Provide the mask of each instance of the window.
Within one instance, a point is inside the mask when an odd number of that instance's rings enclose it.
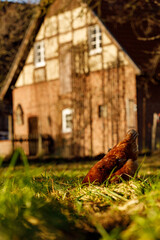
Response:
[[[72,124],[73,114],[73,110],[68,108],[66,110],[65,108],[62,112],[62,131],[63,133],[67,133],[72,132]]]
[[[16,121],[18,125],[23,125],[24,121],[24,116],[22,108],[20,104],[17,106],[16,113]]]
[[[38,42],[36,42],[34,46],[34,55],[35,67],[41,67],[45,65],[44,54],[44,42],[42,41]]]
[[[102,36],[100,27],[97,25],[93,25],[95,26],[91,26],[89,29],[89,44],[90,54],[94,54],[99,53],[102,51]]]
[[[99,118],[106,118],[107,116],[107,105],[99,105],[99,109],[97,110],[99,110],[98,115],[99,113]]]

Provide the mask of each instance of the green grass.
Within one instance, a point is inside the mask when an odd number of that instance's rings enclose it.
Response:
[[[145,240],[160,239],[160,166],[159,155],[139,159],[140,162],[144,161],[141,167],[137,178],[134,178],[128,182],[123,182],[119,184],[114,184],[108,185],[107,182],[99,186],[95,186],[91,184],[88,187],[81,184],[83,178],[94,162],[61,164],[46,164],[42,166],[33,165],[29,166],[26,158],[22,151],[20,153],[24,166],[15,166],[17,157],[19,152],[14,153],[11,160],[10,166],[3,168],[3,162],[0,172],[0,240],[20,239],[42,239],[46,240],[55,239],[87,239],[119,240],[117,239],[130,240],[134,239]]]

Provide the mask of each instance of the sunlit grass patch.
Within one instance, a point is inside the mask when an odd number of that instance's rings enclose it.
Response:
[[[43,239],[47,240],[54,239],[122,239],[126,240],[135,239],[157,239],[160,234],[159,222],[160,218],[160,172],[158,166],[156,169],[152,162],[146,158],[139,172],[137,177],[134,177],[128,182],[123,181],[118,184],[108,184],[107,181],[100,185],[89,184],[88,186],[81,183],[87,172],[94,163],[92,162],[81,163],[47,164],[39,166],[35,165],[28,166],[27,160],[24,155],[25,163],[23,166],[16,166],[14,161],[9,167],[1,168],[0,183],[0,235],[4,240],[13,239]]]

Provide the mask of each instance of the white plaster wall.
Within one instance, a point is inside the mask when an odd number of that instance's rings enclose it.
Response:
[[[45,21],[45,37],[50,37],[57,34],[57,16],[51,16],[53,17],[46,18]]]
[[[76,30],[74,31],[73,36],[73,44],[75,45],[81,42],[83,42],[87,41],[87,28],[81,28],[83,29]]]
[[[44,39],[44,33],[45,27],[44,29],[44,24],[43,22],[38,33],[36,37],[36,41],[38,41]]]
[[[59,29],[59,33],[63,33],[69,31],[71,31],[71,21],[72,23],[71,15],[71,11],[65,11],[67,12],[58,15],[58,21]]]
[[[87,9],[83,7],[81,7],[74,9],[72,12],[73,23],[73,27],[74,29],[85,26],[86,24],[86,17]]]
[[[16,87],[20,87],[24,85],[24,74],[23,70],[22,70],[17,80],[15,85]]]
[[[45,59],[46,59],[58,56],[58,41],[57,37],[53,37],[51,38],[45,39]]]
[[[45,81],[45,69],[43,68],[37,68],[34,72],[34,73],[35,82],[40,82]]]
[[[129,62],[124,52],[122,51],[119,52],[119,57],[120,61],[122,61],[124,65],[130,64],[129,63]]]
[[[72,33],[70,32],[66,33],[67,34],[63,33],[65,34],[60,34],[59,37],[59,43],[61,44],[66,43],[72,41]]]
[[[90,56],[89,62],[90,70],[93,71],[101,70],[102,68],[102,59],[101,54],[99,55],[94,55]]]
[[[97,20],[94,15],[92,11],[88,9],[87,12],[87,23],[90,24],[96,24],[97,22]]]
[[[53,60],[48,60],[46,63],[46,73],[47,79],[48,81],[53,80],[59,78],[59,60],[57,59],[51,59]]]
[[[34,83],[33,82],[33,74],[34,66],[32,65],[25,65],[24,68],[24,84],[26,85]]]
[[[32,47],[28,55],[26,62],[27,64],[32,63],[33,63],[34,59],[34,52]]]
[[[106,46],[103,48],[103,54],[104,64],[106,64],[110,62],[113,62],[117,60],[117,47],[113,44]]]
[[[102,32],[102,37],[103,45],[108,44],[112,43],[111,42],[111,40],[103,30]]]

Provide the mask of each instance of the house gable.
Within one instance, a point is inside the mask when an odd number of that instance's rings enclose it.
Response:
[[[72,46],[75,46],[84,43],[88,49],[89,36],[89,27],[96,24],[100,27],[102,36],[102,55],[101,52],[96,54],[89,54],[89,68],[91,72],[94,71],[100,70],[107,67],[109,63],[113,62],[122,61],[124,65],[131,64],[137,73],[140,72],[138,68],[123,50],[106,28],[94,13],[84,4],[68,7],[67,11],[60,12],[53,10],[54,3],[50,8],[37,34],[35,39],[35,43],[43,42],[44,46],[44,52],[45,66],[40,66],[40,68],[35,66],[35,50],[34,45],[31,49],[25,62],[25,64],[16,82],[16,87],[35,83],[45,81],[55,80],[60,78],[60,65],[59,61],[60,59],[60,46],[66,44],[70,42]]]
[[[146,75],[157,80],[159,71],[159,57],[156,57],[154,64],[147,64],[152,57],[143,51],[147,49],[152,52],[154,43],[159,44],[159,39],[155,40],[151,43],[146,41],[139,41],[134,34],[131,28],[130,22],[123,24],[114,24],[107,20],[102,22],[107,15],[107,7],[101,10],[102,16],[97,18],[98,13],[94,8],[90,8],[78,1],[60,1],[56,0],[50,7],[45,15],[40,11],[30,25],[13,64],[6,79],[6,83],[0,94],[0,98],[4,98],[11,86],[16,88],[12,90],[14,101],[14,111],[20,102],[24,109],[24,125],[19,130],[15,124],[15,132],[23,134],[27,132],[27,122],[29,118],[38,114],[44,124],[40,127],[45,132],[59,135],[61,138],[61,121],[55,121],[61,118],[61,114],[64,109],[76,108],[75,106],[78,101],[82,104],[83,91],[88,102],[81,105],[85,110],[87,104],[91,104],[88,108],[90,111],[87,117],[91,128],[86,130],[84,124],[79,124],[81,116],[77,119],[77,125],[79,128],[79,133],[83,128],[87,137],[93,131],[92,136],[94,140],[99,136],[96,144],[93,142],[89,147],[91,152],[92,145],[97,145],[97,149],[101,149],[101,143],[105,144],[107,134],[109,135],[107,146],[111,147],[124,133],[128,127],[136,126],[136,121],[137,101],[136,88],[137,86],[139,98],[138,108],[142,108],[143,114],[139,115],[140,120],[139,129],[139,133],[145,126],[151,126],[153,112],[159,112],[157,102],[157,98],[154,100],[155,91],[154,87],[151,106],[156,106],[150,116],[149,124],[145,125],[148,112],[144,107],[146,99],[143,96],[143,85],[138,89],[141,78],[137,78],[136,84],[136,75],[140,74],[140,69],[136,66],[138,64],[143,72],[141,76],[146,84]],[[34,43],[40,43],[43,42],[44,48],[44,63],[40,66],[35,66],[35,52]],[[89,32],[90,27],[98,26],[94,34],[92,34],[92,45],[94,50],[94,44],[100,48],[96,51],[89,52],[91,46],[87,43],[91,39]],[[70,46],[69,54],[66,52],[63,62],[63,50]],[[72,87],[71,76],[75,82],[77,87],[73,92]],[[158,93],[159,87],[155,87]],[[117,129],[120,124],[121,130]],[[101,30],[101,37],[100,34],[99,27]],[[117,116],[114,111],[118,112]],[[151,109],[150,104],[148,109]],[[94,119],[91,119],[91,114]]]
[[[13,112],[14,132],[15,138],[31,135],[29,119],[36,119],[36,134],[42,135],[50,135],[57,145],[57,149],[67,148],[62,153],[69,152],[73,154],[83,155],[98,154],[117,143],[124,134],[130,125],[127,121],[126,101],[132,102],[132,108],[136,103],[136,86],[135,75],[137,71],[136,65],[129,59],[117,42],[90,8],[83,4],[69,7],[64,11],[55,11],[56,1],[50,8],[48,12],[37,28],[33,27],[29,32],[21,47],[21,52],[18,53],[14,67],[9,75],[10,82],[8,82],[8,86],[16,82],[15,87],[12,92],[13,98]],[[19,103],[23,110],[23,120],[21,126],[16,123],[16,113]],[[136,129],[136,111],[133,111],[133,118],[134,126]],[[63,118],[66,125],[69,124],[69,131],[64,131],[63,122]],[[28,56],[23,58],[22,50],[28,50]],[[63,113],[65,109],[69,109],[70,113],[67,113],[67,117],[63,117]],[[32,35],[33,29],[35,33],[34,38]],[[20,64],[22,69],[17,69]],[[117,128],[119,123],[122,128]],[[102,115],[99,111],[105,111]],[[31,37],[32,46],[29,37]]]

